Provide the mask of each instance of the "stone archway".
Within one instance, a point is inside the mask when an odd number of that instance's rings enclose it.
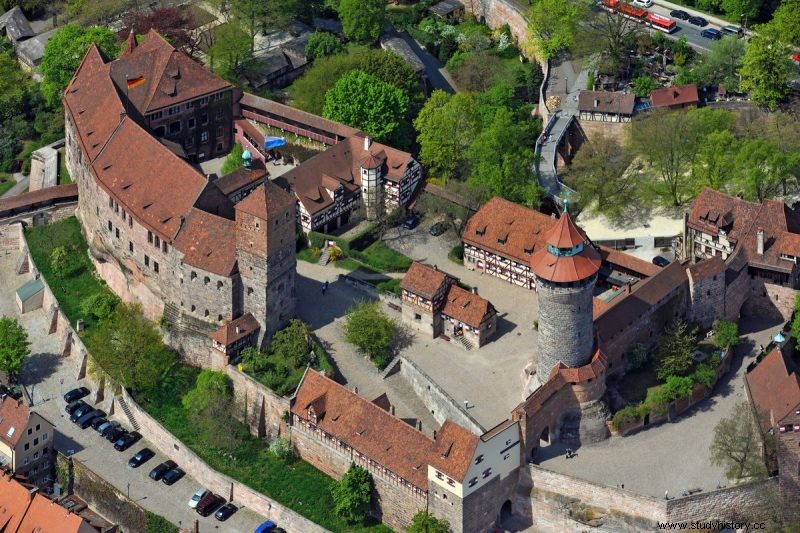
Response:
[[[506,500],[501,507],[500,512],[500,518],[499,523],[502,524],[512,517],[513,513],[513,508],[511,500]]]
[[[549,426],[544,428],[540,434],[539,441],[539,446],[542,447],[549,445],[551,442],[549,427]]]

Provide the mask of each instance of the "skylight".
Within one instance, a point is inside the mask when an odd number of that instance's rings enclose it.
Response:
[[[7,432],[7,437],[12,437],[15,431],[15,427],[14,426],[10,426]]]

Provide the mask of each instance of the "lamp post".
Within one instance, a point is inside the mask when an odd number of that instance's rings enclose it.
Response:
[[[744,13],[740,15],[740,20],[743,19],[743,27],[744,35],[746,38],[747,24],[747,15],[748,14]]]

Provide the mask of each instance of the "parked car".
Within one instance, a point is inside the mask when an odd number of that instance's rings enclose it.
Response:
[[[92,420],[91,424],[90,424],[93,429],[97,431],[100,426],[108,422],[107,418],[104,416],[102,417],[98,417]]]
[[[64,397],[65,402],[70,403],[76,400],[81,399],[90,394],[89,388],[83,387],[78,387],[67,392]]]
[[[254,533],[275,533],[277,526],[272,520],[268,520],[255,528]]]
[[[690,18],[691,16],[687,11],[681,10],[677,9],[679,10],[673,10],[670,12],[670,16],[677,19],[682,20],[686,20]]]
[[[707,25],[708,25],[708,21],[702,17],[698,16],[693,16],[687,19],[688,23],[696,26],[703,27]]]
[[[163,483],[168,486],[173,484],[182,478],[186,474],[180,467],[175,467],[164,474],[162,480]]]
[[[78,407],[71,415],[70,420],[74,423],[78,421],[82,416],[94,410],[92,406],[89,405],[84,402],[84,404]]]
[[[438,222],[431,226],[429,231],[430,235],[435,236],[439,236],[443,234],[447,231],[447,225],[442,222]]]
[[[118,451],[125,451],[136,442],[141,439],[141,435],[138,432],[134,431],[132,432],[127,432],[120,436],[114,444],[114,448]]]
[[[103,418],[107,415],[105,412],[99,409],[95,409],[86,413],[75,422],[81,429],[85,429],[90,426],[93,421],[98,418]]]
[[[206,489],[201,488],[197,490],[190,500],[188,504],[190,508],[196,508],[198,504],[205,495],[210,492]]]
[[[409,213],[405,219],[403,225],[406,229],[411,230],[415,228],[419,223],[420,217],[415,213]]]
[[[150,459],[155,456],[155,453],[150,449],[146,447],[142,449],[129,459],[128,466],[133,468],[137,468]]]
[[[205,517],[210,515],[220,506],[225,503],[225,499],[210,492],[199,501],[195,510],[200,515]]]
[[[214,517],[219,521],[225,521],[237,511],[238,507],[232,503],[227,503],[221,507],[215,512]]]
[[[71,415],[80,407],[86,405],[88,405],[85,401],[81,400],[75,400],[67,405],[65,408],[65,412]]]
[[[168,460],[163,462],[152,469],[149,473],[150,478],[156,481],[162,479],[167,472],[177,467],[177,465],[173,460]]]
[[[105,438],[110,442],[116,442],[121,436],[127,432],[125,428],[120,425],[112,428],[106,433]]]
[[[116,421],[109,421],[96,428],[101,437],[104,437],[114,429],[120,427],[120,423]]]
[[[718,30],[711,28],[707,28],[700,32],[701,37],[713,40],[719,40],[723,37],[722,33]]]
[[[633,0],[633,4],[639,7],[643,7],[646,8],[652,7],[654,1],[650,0]]]
[[[662,267],[662,268],[668,266],[671,262],[662,256],[657,256],[652,259],[652,263],[657,266]]]
[[[740,27],[733,25],[726,25],[720,28],[720,32],[724,35],[736,36],[738,39],[744,35],[744,31]]]

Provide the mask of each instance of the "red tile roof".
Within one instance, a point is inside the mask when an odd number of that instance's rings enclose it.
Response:
[[[496,312],[492,304],[487,300],[454,284],[450,286],[446,295],[444,308],[442,310],[443,313],[472,327],[477,328],[486,320],[490,318]]]
[[[309,368],[295,394],[291,409],[292,413],[303,419],[309,420],[309,408],[313,409],[318,418],[317,427],[347,444],[364,455],[387,468],[422,490],[427,490],[427,465],[431,465],[456,481],[463,482],[477,446],[478,437],[448,420],[442,426],[434,440],[375,404],[366,400],[330,379]]]
[[[635,99],[635,95],[632,93],[581,90],[579,94],[578,107],[579,111],[596,112],[601,113],[631,115],[633,114]]]
[[[32,500],[32,496],[31,492],[9,474],[0,473],[0,531],[11,533],[17,532]]]
[[[757,413],[762,430],[766,431],[800,408],[800,379],[793,364],[782,352],[779,348],[775,348],[750,372],[745,375],[746,383]]]
[[[184,254],[183,261],[187,264],[218,275],[227,277],[235,273],[237,261],[235,243],[235,235],[236,227],[234,221],[203,211],[197,208],[191,208],[180,231],[174,241],[174,246]]]
[[[130,102],[143,114],[232,88],[229,83],[212,73],[201,65],[173,47],[152,28],[143,41],[129,53],[125,53],[117,60],[111,63],[111,77],[122,94],[126,94]],[[143,77],[143,83],[129,89],[126,81]]]
[[[37,493],[28,508],[24,518],[17,531],[26,533],[30,532],[41,533],[80,533],[97,531],[80,517],[54,502]]]
[[[402,179],[412,159],[411,154],[373,141],[368,151],[364,149],[364,134],[359,132],[320,153],[281,176],[278,180],[292,190],[307,211],[312,215],[329,207],[334,201],[331,193],[340,185],[348,192],[355,192],[361,185],[361,163],[366,159],[370,167],[381,166],[385,179],[396,182]]]
[[[522,264],[529,264],[532,254],[545,245],[545,237],[551,228],[557,223],[557,219],[498,197],[494,197],[470,218],[462,235],[462,240],[466,243],[513,260]]]
[[[222,326],[210,335],[212,339],[225,346],[229,346],[247,336],[257,331],[260,327],[259,323],[252,314],[249,312],[236,319],[230,321]]]
[[[17,443],[27,427],[31,412],[24,402],[16,400],[7,395],[0,403],[0,440],[8,445],[12,448],[15,448]]]
[[[455,278],[440,270],[437,267],[414,261],[406,272],[400,284],[401,288],[430,300],[432,300],[443,284],[448,282],[448,278],[454,280]]]
[[[62,200],[66,201],[72,199],[78,200],[78,190],[76,182],[68,184],[53,186],[13,196],[8,198],[0,199],[0,213],[13,210],[19,210],[25,207],[57,200]]]
[[[342,137],[350,137],[359,132],[359,130],[289,106],[245,92],[240,101],[240,105],[273,114],[282,119],[287,119],[301,126],[309,126],[315,129]]]
[[[263,220],[267,220],[276,213],[295,206],[295,198],[279,186],[268,179],[265,183],[259,186],[244,199],[235,205],[235,209],[258,217]]]
[[[642,277],[649,277],[659,272],[661,268],[648,261],[646,261],[623,251],[617,250],[601,245],[598,247],[603,263],[607,263],[611,268],[615,268],[630,271],[638,274]]]
[[[552,282],[565,283],[588,279],[599,271],[602,261],[599,253],[578,228],[573,223],[569,214],[565,213],[551,229],[546,238],[546,244],[559,250],[583,248],[573,255],[555,255],[547,247],[542,247],[535,252],[531,260],[532,268],[537,278],[545,279]]]
[[[726,268],[725,262],[721,258],[721,256],[717,255],[714,257],[700,261],[687,267],[693,280],[700,280],[709,278],[718,275],[723,275]]]
[[[268,174],[263,161],[259,159],[253,159],[251,169],[241,167],[228,174],[217,179],[214,183],[225,196],[230,195],[254,183],[264,179]]]
[[[686,85],[669,87],[653,90],[650,94],[651,104],[653,108],[678,106],[688,104],[696,104],[699,100],[696,84],[688,84]]]

